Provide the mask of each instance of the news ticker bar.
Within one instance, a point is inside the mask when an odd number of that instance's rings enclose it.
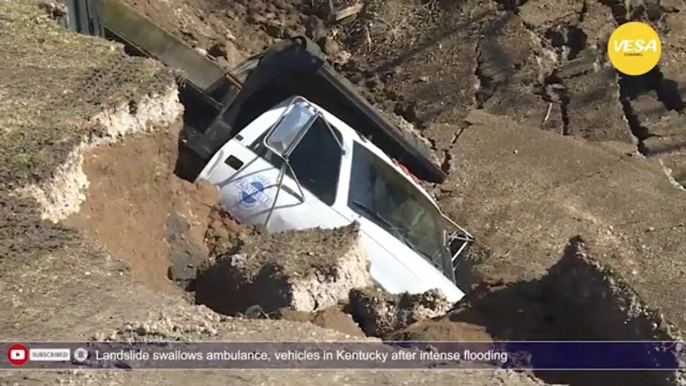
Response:
[[[557,342],[22,342],[0,342],[0,347],[7,355],[0,364],[0,369],[76,369],[80,368],[103,369],[424,369],[428,368],[451,369],[474,369],[503,368],[521,370],[686,370],[686,342],[655,342],[561,341]]]

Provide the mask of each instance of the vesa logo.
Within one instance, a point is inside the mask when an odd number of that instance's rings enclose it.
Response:
[[[614,49],[615,52],[623,52],[625,56],[642,56],[644,51],[651,51],[657,53],[658,51],[658,42],[655,38],[647,41],[643,39],[624,39],[622,40],[617,40],[613,41]]]
[[[630,22],[622,25],[613,32],[608,42],[607,50],[610,61],[616,69],[626,75],[637,76],[645,74],[652,70],[658,64],[661,54],[661,42],[657,33],[650,25],[640,22]]]

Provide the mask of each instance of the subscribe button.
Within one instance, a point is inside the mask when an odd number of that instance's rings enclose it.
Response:
[[[71,349],[53,348],[38,348],[28,349],[24,346],[20,344],[14,344],[8,349],[7,356],[9,362],[14,365],[18,366],[22,365],[28,361],[71,361]]]

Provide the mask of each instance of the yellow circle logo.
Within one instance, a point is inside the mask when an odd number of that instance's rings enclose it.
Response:
[[[657,64],[661,55],[661,41],[656,31],[650,25],[640,22],[628,22],[618,27],[612,34],[608,43],[608,54],[611,62],[617,70],[627,75],[637,76],[645,74],[654,68]]]

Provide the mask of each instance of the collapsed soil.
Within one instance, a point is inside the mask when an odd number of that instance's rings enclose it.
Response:
[[[467,341],[573,341],[596,340],[621,341],[682,341],[681,332],[658,311],[647,304],[615,270],[601,263],[603,248],[588,243],[578,236],[569,240],[562,256],[541,278],[513,283],[500,282],[483,282],[445,315],[420,321],[388,335],[385,339],[420,341],[444,340]],[[591,371],[534,371],[535,375],[547,382],[574,385],[618,384],[635,385],[670,385],[683,383],[683,375],[678,371],[635,372]],[[677,349],[671,353],[676,360],[681,360],[682,353]],[[535,363],[537,359],[535,355],[531,360]]]
[[[679,311],[684,270],[679,241],[683,239],[683,198],[656,164],[608,147],[591,147],[576,141],[549,136],[512,123],[545,122],[544,129],[594,140],[611,139],[626,142],[630,150],[643,150],[632,141],[646,146],[645,130],[656,130],[655,120],[645,120],[645,105],[679,112],[682,85],[679,56],[683,49],[675,37],[682,35],[680,10],[664,1],[658,10],[660,30],[673,54],[651,77],[658,79],[639,87],[588,69],[586,61],[563,66],[558,77],[545,72],[542,83],[527,51],[527,43],[525,30],[539,23],[545,37],[568,58],[576,32],[554,33],[567,20],[557,16],[571,9],[571,19],[577,18],[589,45],[602,41],[603,26],[612,26],[623,12],[592,0],[581,11],[569,5],[525,9],[545,3],[530,1],[519,9],[513,2],[464,2],[452,23],[469,22],[480,12],[497,16],[495,24],[482,23],[444,43],[429,37],[429,48],[422,47],[420,39],[392,39],[403,34],[423,36],[410,28],[414,23],[393,23],[397,33],[380,27],[366,49],[372,56],[344,69],[378,102],[416,122],[444,153],[453,178],[445,188],[437,189],[442,203],[455,217],[466,219],[466,224],[492,248],[482,270],[484,276],[505,276],[508,281],[539,275],[555,260],[563,239],[580,229],[601,235],[599,258],[617,266],[653,303],[667,306],[669,316],[683,321]],[[148,316],[177,309],[188,315],[199,313],[194,307],[160,295],[128,279],[126,270],[77,235],[61,227],[39,223],[39,209],[30,199],[2,196],[4,247],[11,256],[25,258],[20,265],[15,258],[3,267],[3,309],[12,310],[0,329],[8,338],[82,338],[115,330],[123,320],[145,320]],[[27,4],[4,3],[3,15],[18,15],[29,42],[3,44],[3,54],[11,65],[2,71],[3,92],[26,96],[25,90],[38,90],[39,97],[5,105],[10,112],[23,105],[22,117],[34,117],[35,111],[46,111],[40,101],[59,101],[66,81],[52,69],[36,73],[34,64],[46,65],[35,56],[53,46],[59,60],[46,55],[50,63],[62,62],[75,46],[64,50],[65,35],[49,28],[37,32],[31,27],[45,28],[34,12],[21,9]],[[191,20],[186,30],[208,25],[215,39],[227,35],[226,25],[232,25],[237,47],[257,47],[285,30],[267,26],[275,20],[255,18],[265,6],[285,9],[296,17],[299,30],[305,19],[296,2],[212,4],[193,1],[193,7],[155,7],[158,16],[176,15],[168,24],[180,32],[174,20]],[[89,128],[80,121],[55,125],[60,136],[43,141],[43,125],[27,132],[9,116],[4,134],[32,133],[22,138],[8,137],[4,144],[28,150],[2,174],[17,186],[43,178],[60,159],[48,162],[31,144],[38,144],[51,155],[54,149],[64,152]],[[209,329],[197,336],[242,337],[248,339],[283,339],[297,334],[307,340],[327,332],[280,322],[231,320],[214,336]],[[166,377],[159,373],[139,374],[121,373],[94,375],[62,374],[76,383],[102,382],[153,384],[170,381],[184,384],[201,381],[225,382],[226,373]],[[420,381],[440,383],[454,381],[455,374],[415,373],[400,376],[350,373],[347,380],[380,384]],[[407,55],[395,46],[386,52],[382,40],[409,45],[412,60],[386,74],[366,63],[388,59],[389,65]],[[461,384],[493,384],[509,377],[516,385],[530,381],[516,375],[461,373]],[[237,382],[305,382],[303,375],[264,374],[235,374]],[[99,68],[85,59],[104,59],[103,69],[120,68],[107,62],[110,45],[101,44],[102,51],[89,51],[72,57],[82,75],[83,63]],[[58,375],[47,373],[32,375],[8,373],[8,382],[56,383]],[[521,289],[512,304],[513,315],[540,300],[535,290]],[[460,120],[474,106],[507,116],[470,124]],[[128,78],[111,84],[132,87],[132,94],[148,92],[144,83]],[[133,68],[156,79],[159,67],[141,60]],[[90,87],[86,103],[111,103],[98,88]],[[54,103],[55,112],[73,116],[74,101]],[[480,38],[492,27],[505,32],[509,40]],[[636,87],[651,103],[638,104],[627,86]],[[355,55],[365,46],[355,40],[342,42]],[[344,374],[331,372],[314,379],[335,382]],[[25,82],[15,81],[17,66],[30,73]],[[2,19],[3,27],[17,28],[16,16]],[[28,80],[52,86],[48,90],[26,87]],[[99,69],[84,78],[91,81],[108,72]],[[502,328],[522,327],[513,316]],[[618,117],[629,119],[629,127],[616,125]],[[499,320],[490,316],[477,322],[486,325]],[[96,43],[90,38],[69,36],[79,42]],[[542,84],[555,92],[536,94]],[[244,12],[254,15],[249,24],[244,24]],[[457,54],[442,60],[442,49]],[[109,223],[102,228],[112,235],[114,226]],[[669,82],[676,83],[676,96],[670,92]],[[411,6],[399,10],[416,15]],[[390,10],[379,18],[392,20]],[[61,80],[58,88],[46,78]],[[75,66],[64,66],[66,76]],[[594,90],[594,78],[603,80]],[[503,310],[493,305],[494,316]],[[517,59],[509,62],[501,59],[512,56]],[[548,314],[542,310],[530,318]],[[574,117],[590,119],[575,123]],[[654,14],[645,9],[639,16]],[[17,64],[17,56],[28,60]]]
[[[230,315],[241,313],[252,307],[259,307],[262,312],[269,314],[283,308],[292,308],[298,311],[317,311],[330,307],[347,298],[349,290],[357,286],[372,285],[368,270],[370,264],[359,243],[358,225],[354,223],[348,226],[334,229],[315,229],[291,231],[269,234],[260,227],[240,226],[218,206],[206,235],[207,242],[211,247],[211,259],[201,266],[193,287],[197,303],[206,305],[219,312]]]
[[[173,75],[156,62],[127,56],[120,47],[84,35],[70,35],[66,40],[61,27],[53,22],[49,13],[39,7],[41,2],[29,0],[18,2],[0,2],[0,12],[3,16],[0,22],[0,122],[0,247],[0,264],[12,260],[31,259],[38,255],[59,250],[66,245],[78,245],[81,241],[77,234],[63,226],[40,221],[46,210],[30,195],[17,193],[23,188],[36,185],[42,189],[56,173],[56,168],[64,163],[75,146],[92,134],[96,136],[101,130],[92,120],[96,114],[124,103],[139,101],[146,95],[159,93],[174,83]]]
[[[173,174],[177,156],[179,124],[171,127],[159,128],[152,133],[129,137],[116,144],[95,149],[85,155],[84,170],[90,182],[86,200],[79,213],[64,222],[68,226],[74,227],[90,238],[99,242],[118,258],[130,264],[134,275],[158,289],[171,289],[168,272],[173,271],[175,279],[192,280],[195,268],[208,258],[209,250],[204,241],[204,232],[207,227],[210,211],[219,198],[215,187],[203,184],[196,185],[180,179]],[[187,276],[183,276],[185,269],[190,271]]]
[[[265,265],[272,264],[278,266],[281,273],[288,275],[295,274],[303,277],[312,271],[316,271],[327,274],[350,246],[357,242],[358,228],[355,224],[348,227],[329,229],[318,228],[302,231],[292,231],[270,234],[262,227],[242,227],[233,220],[230,215],[217,208],[212,215],[212,221],[206,235],[207,241],[210,246],[212,255],[216,257],[227,256],[240,253],[250,257],[246,262],[245,271],[252,275],[256,275]]]
[[[389,294],[381,289],[373,287],[357,288],[350,291],[348,308],[350,312],[358,322],[363,331],[369,336],[385,338],[399,330],[420,321],[444,315],[452,306],[440,290],[430,290],[420,294],[403,293],[399,294]]]

